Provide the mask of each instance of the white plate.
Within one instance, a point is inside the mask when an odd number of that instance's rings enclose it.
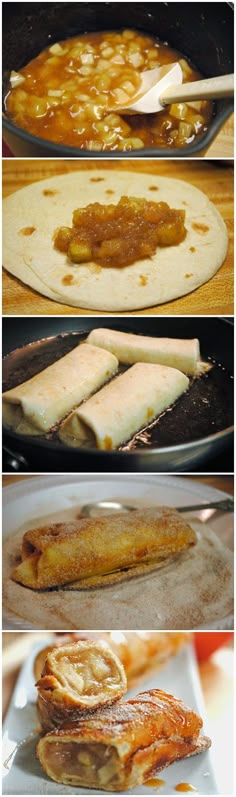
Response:
[[[36,728],[37,724],[35,701],[36,698],[32,667],[35,655],[42,646],[42,642],[33,645],[31,653],[20,674],[4,724],[3,737],[3,794],[12,795],[73,795],[73,788],[54,783],[43,772],[40,765],[35,756],[35,748],[37,740]],[[165,669],[156,675],[149,676],[146,682],[142,681],[140,688],[129,692],[127,696],[131,697],[139,691],[149,690],[157,687],[174,694],[199,713],[204,718],[204,706],[197,667],[192,646],[188,646],[169,662]],[[197,790],[198,794],[210,795],[218,793],[212,767],[210,750],[203,753],[172,765],[163,771],[164,786],[157,790],[159,795],[176,795],[175,786],[179,783],[184,782],[191,783]],[[157,793],[156,789],[144,785],[130,791],[129,794],[147,794],[152,795]],[[97,794],[105,796],[106,792],[76,788],[76,794]],[[207,734],[207,728],[204,720],[204,733]],[[162,772],[158,777],[162,778]]]
[[[74,506],[92,501],[123,498],[127,503],[138,502],[148,505],[160,504],[174,506],[189,505],[203,501],[219,500],[228,496],[227,494],[184,477],[148,475],[95,475],[43,476],[21,481],[3,489],[3,538],[5,539],[14,534],[20,526],[28,522],[33,523],[35,519],[68,509]],[[211,517],[210,526],[224,545],[229,548],[233,549],[233,514],[217,513]],[[10,619],[5,616],[3,629],[28,629],[34,627],[29,623],[16,617]],[[214,622],[214,617],[207,627],[213,629],[217,628],[224,629],[233,627],[233,616],[228,616]],[[135,625],[127,625],[120,623],[119,627],[135,628]],[[207,520],[207,510],[203,510],[202,519]],[[96,628],[96,625],[86,625],[85,627]]]

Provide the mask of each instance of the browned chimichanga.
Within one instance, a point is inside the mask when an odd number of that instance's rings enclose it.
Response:
[[[191,636],[189,632],[139,631],[111,631],[107,632],[103,632],[103,639],[107,638],[110,646],[119,658],[124,667],[127,679],[128,686],[132,685],[133,679],[138,678],[150,669],[160,669],[165,666],[165,663],[190,641]]]
[[[53,650],[56,645],[62,645],[68,641],[68,636],[71,636],[71,641],[78,639],[102,640],[106,641],[122,663],[124,667],[127,679],[128,687],[132,684],[133,680],[143,675],[150,669],[160,669],[164,667],[166,662],[188,643],[191,637],[191,633],[185,632],[143,631],[115,631],[87,632],[79,632],[68,635],[66,639],[56,638],[54,645],[48,646],[37,653],[34,663],[34,668],[35,680],[39,680],[43,671],[47,654]]]
[[[41,678],[37,681],[38,695],[38,710],[41,724],[44,731],[59,727],[69,721],[76,721],[83,715],[103,706],[111,704],[123,696],[127,689],[127,682],[125,672],[121,662],[105,641],[81,640],[80,641],[56,647],[47,653]]]
[[[57,782],[73,786],[102,789],[106,791],[126,791],[144,782],[175,761],[205,750],[212,744],[208,738],[199,736],[203,721],[197,714],[178,699],[160,690],[153,690],[139,694],[136,698],[124,703],[120,702],[109,708],[101,710],[83,719],[75,725],[68,726],[45,735],[38,743],[37,754],[41,764],[47,775]]]
[[[128,514],[123,513],[92,518],[80,518],[73,522],[47,525],[27,531],[22,539],[22,561],[13,569],[12,579],[32,589],[46,589],[68,584],[77,589],[91,588],[109,584],[149,572],[163,565],[173,557],[181,554],[197,543],[196,534],[188,522],[172,507],[158,507],[153,509],[136,510]]]

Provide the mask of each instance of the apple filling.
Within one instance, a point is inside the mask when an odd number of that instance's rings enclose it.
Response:
[[[79,785],[89,788],[101,787],[107,789],[110,785],[113,789],[118,787],[119,783],[119,758],[114,747],[99,743],[79,743],[70,741],[66,742],[52,741],[48,740],[45,744],[44,749],[45,765],[47,761],[47,770],[51,777],[58,782]]]
[[[91,643],[87,640],[65,645],[59,648],[54,648],[46,657],[43,673],[37,684],[39,695],[43,700],[44,704],[52,704],[62,710],[71,711],[77,708],[82,709],[92,709],[97,706],[112,702],[123,695],[127,686],[125,673],[122,664],[106,643],[101,641]],[[64,717],[60,717],[60,724]]]
[[[86,693],[88,695],[94,695],[100,693],[101,683],[106,691],[112,691],[117,685],[117,672],[103,659],[94,653],[90,652],[89,656],[85,653],[84,655],[80,654],[80,660],[71,661],[67,658],[60,661],[60,678],[61,684],[67,686],[70,692],[78,694]]]

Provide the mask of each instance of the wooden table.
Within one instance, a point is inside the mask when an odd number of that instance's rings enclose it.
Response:
[[[234,115],[232,114],[222,127],[219,133],[214,140],[210,147],[207,151],[205,156],[208,158],[233,158],[234,152]]]
[[[233,495],[234,491],[234,480],[233,476],[191,476],[191,477],[184,475],[184,478],[189,479],[200,482],[206,485],[223,491]],[[20,475],[19,474],[15,475],[2,475],[2,481],[3,487],[11,484],[16,483],[23,479],[35,478],[36,474],[32,475],[25,474]],[[79,475],[78,478],[79,481]]]
[[[154,160],[106,161],[102,162],[98,160],[88,161],[48,160],[21,160],[14,159],[3,161],[3,197],[7,196],[18,189],[40,179],[72,171],[97,168],[118,169],[127,169],[183,179],[204,191],[214,203],[224,218],[229,232],[229,248],[224,264],[214,277],[207,283],[188,295],[168,303],[138,311],[121,314],[125,315],[230,315],[234,313],[233,300],[233,168],[220,161],[210,162],[202,159],[188,160]],[[100,312],[77,308],[51,301],[37,293],[4,271],[3,276],[3,315],[93,315],[100,316]]]

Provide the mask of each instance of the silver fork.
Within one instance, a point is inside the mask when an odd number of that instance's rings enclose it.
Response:
[[[137,507],[113,501],[99,501],[90,503],[83,505],[79,513],[84,516],[93,516],[107,514],[112,514],[118,512],[127,512],[134,511]],[[200,502],[202,503],[186,506],[187,505],[181,507],[177,506],[176,509],[181,513],[200,510],[211,509],[217,510],[221,512],[233,512],[234,508],[234,499],[230,497],[219,501],[205,502]]]
[[[214,509],[223,512],[234,512],[234,499],[230,497],[223,500],[209,502],[180,507],[176,507],[177,511],[181,513],[192,511],[208,509]]]

